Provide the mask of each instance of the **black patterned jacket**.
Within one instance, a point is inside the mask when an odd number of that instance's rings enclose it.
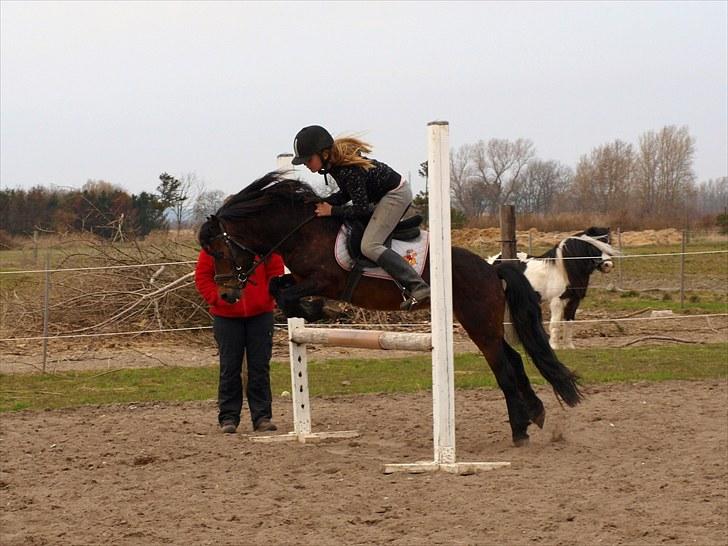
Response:
[[[368,217],[370,213],[369,203],[375,204],[388,192],[400,185],[401,176],[389,166],[372,158],[373,167],[367,171],[360,166],[334,166],[329,171],[339,187],[339,191],[327,197],[323,200],[332,205],[331,215],[335,217],[346,218]],[[350,201],[351,205],[344,205]]]

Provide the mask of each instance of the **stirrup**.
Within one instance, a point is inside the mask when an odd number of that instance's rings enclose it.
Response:
[[[400,305],[400,309],[406,311],[411,311],[413,307],[423,302],[419,300],[412,296],[408,296]],[[428,301],[430,298],[427,298],[423,301]]]

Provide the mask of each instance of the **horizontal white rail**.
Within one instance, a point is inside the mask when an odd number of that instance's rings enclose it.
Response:
[[[392,332],[369,330],[339,329],[335,330],[307,328],[294,328],[290,335],[290,341],[299,344],[308,344],[327,345],[343,347],[371,349],[427,351],[432,351],[432,334],[420,333]]]

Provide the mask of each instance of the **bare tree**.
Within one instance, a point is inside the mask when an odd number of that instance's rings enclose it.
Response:
[[[616,139],[613,143],[600,146],[592,150],[589,156],[582,156],[577,165],[573,187],[577,204],[582,210],[605,213],[624,210],[629,203],[628,197],[632,181],[635,157],[631,144]]]
[[[544,214],[569,209],[566,196],[573,179],[573,173],[570,168],[555,161],[544,161],[535,159],[530,162],[524,174],[520,188],[515,197],[515,203],[519,212]]]
[[[210,191],[203,191],[198,194],[193,206],[190,220],[195,225],[201,224],[205,220],[207,216],[214,214],[220,207],[222,205],[226,195],[220,190],[212,190]]]
[[[157,190],[161,197],[165,207],[171,209],[174,217],[178,234],[185,222],[192,216],[193,204],[198,196],[205,191],[205,186],[204,182],[198,179],[196,173],[192,172],[184,174],[178,179],[165,172],[160,175],[160,183]]]
[[[696,189],[696,204],[697,212],[701,214],[714,214],[725,213],[728,209],[728,177],[724,176],[716,179],[712,179],[699,183]]]
[[[474,197],[480,197],[482,192],[487,200],[487,206],[491,213],[497,212],[499,206],[509,202],[518,191],[521,184],[525,167],[535,155],[533,143],[527,139],[520,138],[515,141],[503,139],[490,139],[487,143],[480,141],[471,147],[472,172],[470,183],[475,187],[482,184],[484,191],[475,193]]]
[[[454,207],[460,210],[468,217],[472,217],[474,213],[470,199],[468,175],[470,159],[470,145],[462,145],[456,152],[450,151],[450,184]]]
[[[639,152],[636,164],[636,176],[635,180],[641,208],[647,215],[665,215],[681,209],[694,185],[695,177],[693,170],[694,140],[690,135],[687,127],[665,126],[659,132],[649,131],[639,137]]]

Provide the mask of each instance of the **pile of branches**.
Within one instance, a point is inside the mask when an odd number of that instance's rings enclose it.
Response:
[[[176,328],[209,325],[210,319],[205,305],[195,290],[193,272],[197,251],[192,244],[165,241],[155,244],[133,242],[127,243],[110,243],[99,240],[84,240],[82,244],[67,245],[51,252],[50,272],[46,280],[43,274],[31,273],[16,277],[2,288],[2,323],[3,337],[18,337],[39,335],[43,333],[44,314],[48,314],[48,335],[92,333],[105,333]],[[49,301],[46,305],[46,282]]]
[[[52,250],[48,280],[48,305],[45,301],[46,286],[45,275],[36,272],[13,277],[12,282],[6,282],[0,291],[0,337],[6,338],[39,336],[43,334],[44,315],[48,315],[48,335],[83,334],[87,335],[207,327],[212,323],[206,304],[194,287],[194,265],[199,251],[194,241],[182,242],[166,239],[155,242],[110,242],[99,239],[68,241]],[[428,322],[429,311],[412,313],[368,311],[344,304],[327,302],[327,318],[319,322],[370,325],[375,328],[390,324]],[[286,323],[286,317],[277,310],[274,318],[277,324]],[[43,269],[42,250],[37,265],[33,269]],[[190,330],[190,336],[194,336],[196,330]]]

